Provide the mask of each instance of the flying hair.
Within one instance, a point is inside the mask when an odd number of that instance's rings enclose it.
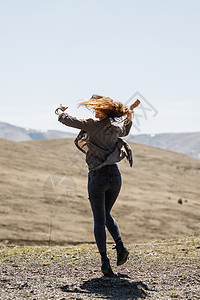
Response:
[[[129,124],[130,116],[131,112],[129,108],[125,106],[120,102],[116,102],[113,100],[111,98],[95,94],[88,100],[80,103],[81,106],[84,106],[96,112],[101,116],[110,118],[113,121],[121,121],[121,122],[126,120]]]

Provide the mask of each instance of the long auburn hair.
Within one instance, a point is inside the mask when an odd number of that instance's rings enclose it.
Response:
[[[95,94],[88,100],[80,103],[81,106],[84,106],[95,111],[99,113],[99,115],[104,117],[106,116],[112,120],[113,121],[128,121],[128,117],[131,113],[128,107],[124,106],[121,102],[116,102],[113,100],[111,98]],[[127,117],[125,118],[121,118],[125,116]]]

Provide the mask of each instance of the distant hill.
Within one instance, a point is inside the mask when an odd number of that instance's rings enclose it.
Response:
[[[200,132],[195,132],[193,133],[172,133],[156,134],[152,134],[130,135],[128,138],[129,141],[137,142],[138,143],[152,146],[181,153],[188,155],[197,159],[200,159]],[[71,138],[75,137],[75,134],[63,131],[54,130],[40,131],[41,130],[28,129],[21,127],[15,126],[4,122],[0,122],[0,138],[15,141],[25,141],[46,139],[50,139]]]
[[[195,132],[191,133],[175,133],[153,134],[144,134],[133,136],[133,135],[129,137],[129,141],[131,141],[139,143],[156,147],[181,153],[191,156],[197,159],[200,159],[200,132]]]
[[[32,129],[15,126],[8,123],[0,122],[0,138],[11,140],[16,142],[25,141],[35,140],[48,139],[69,138],[76,136],[72,133],[54,130],[41,131],[39,130]]]

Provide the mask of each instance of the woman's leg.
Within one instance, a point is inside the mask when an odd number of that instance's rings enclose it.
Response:
[[[91,206],[93,214],[94,222],[94,234],[98,249],[100,253],[102,252],[106,252],[106,234],[105,227],[106,221],[105,200],[105,190],[102,178],[103,177],[93,172],[89,172],[88,185],[88,193]]]
[[[127,260],[129,253],[122,241],[120,231],[117,223],[115,219],[111,216],[110,212],[116,200],[120,190],[121,186],[121,180],[120,176],[116,174],[112,177],[111,175],[111,179],[112,183],[110,189],[106,191],[105,195],[106,215],[106,225],[108,229],[116,244],[117,256],[117,264],[118,266],[124,264]]]
[[[93,214],[94,222],[94,234],[96,242],[99,252],[106,252],[106,236],[105,225],[106,221],[105,208],[105,194],[104,192],[94,193],[96,192],[91,192],[89,196],[89,199],[90,201]]]
[[[110,178],[111,184],[110,182],[110,187],[105,193],[105,197],[106,217],[106,224],[107,228],[114,240],[115,241],[121,239],[121,235],[120,232],[119,227],[116,221],[111,215],[110,213],[113,206],[119,194],[121,187],[121,176],[119,172],[115,173],[112,173]]]
[[[101,255],[102,266],[101,267],[102,273],[106,276],[113,276],[114,274],[111,268],[108,257],[107,258],[106,247],[106,236],[105,225],[106,221],[105,200],[105,185],[104,183],[108,181],[107,180],[105,180],[103,173],[97,176],[93,176],[98,174],[95,173],[90,172],[88,177],[88,190],[89,198],[93,214],[94,220],[94,234],[97,246],[99,251]]]

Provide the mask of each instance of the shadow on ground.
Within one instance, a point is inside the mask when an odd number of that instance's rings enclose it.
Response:
[[[118,273],[115,277],[105,277],[105,276],[98,278],[93,278],[89,280],[84,281],[81,285],[72,288],[68,285],[60,287],[61,291],[68,293],[85,294],[96,295],[97,297],[101,296],[105,298],[112,299],[135,299],[144,298],[147,296],[148,286],[141,282],[132,282],[124,278],[129,278],[129,276]]]

